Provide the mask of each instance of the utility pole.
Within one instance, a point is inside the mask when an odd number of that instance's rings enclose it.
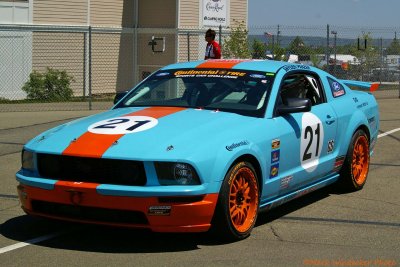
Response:
[[[326,59],[327,69],[329,72],[329,61],[330,55],[329,48],[330,50],[329,46],[329,44],[330,46],[329,41],[330,34],[329,27],[330,29],[329,24],[327,24],[327,37],[326,52]]]
[[[280,46],[280,26],[278,23],[277,28],[277,38],[276,42],[278,47]]]
[[[334,74],[332,75],[336,76],[336,65],[337,57],[336,59],[337,53],[336,48],[337,48],[336,44],[337,40],[337,31],[333,31],[332,29],[331,34],[335,35],[334,36],[334,63],[333,72]]]

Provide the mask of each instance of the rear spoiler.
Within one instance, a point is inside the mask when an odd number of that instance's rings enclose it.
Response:
[[[372,92],[376,91],[378,89],[379,85],[379,83],[373,83],[361,81],[349,80],[340,80],[340,81],[348,86],[353,86],[365,89],[369,89]]]

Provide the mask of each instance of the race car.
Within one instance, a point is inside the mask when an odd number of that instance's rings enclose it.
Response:
[[[110,110],[58,126],[35,137],[24,146],[22,153],[22,167],[16,174],[19,196],[23,209],[27,214],[60,220],[148,229],[158,232],[203,232],[212,230],[226,240],[240,240],[250,235],[260,210],[267,210],[336,182],[345,190],[361,190],[366,182],[370,158],[378,136],[379,116],[377,103],[372,93],[349,89],[349,85],[375,91],[378,85],[359,81],[340,80],[317,68],[285,62],[256,60],[226,60],[222,59],[171,64],[158,70],[121,97]]]

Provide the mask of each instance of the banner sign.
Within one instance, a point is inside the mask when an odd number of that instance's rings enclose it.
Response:
[[[202,4],[203,4],[202,8],[203,12],[202,21],[203,26],[228,26],[228,21],[227,23],[228,17],[228,10],[227,1],[230,1],[228,0],[202,0]]]

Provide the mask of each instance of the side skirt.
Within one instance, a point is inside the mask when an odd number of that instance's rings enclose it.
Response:
[[[317,190],[321,188],[325,187],[337,181],[339,177],[339,174],[334,175],[310,185],[292,192],[268,201],[264,203],[260,204],[260,211],[266,211],[281,205],[287,202],[300,197]]]

